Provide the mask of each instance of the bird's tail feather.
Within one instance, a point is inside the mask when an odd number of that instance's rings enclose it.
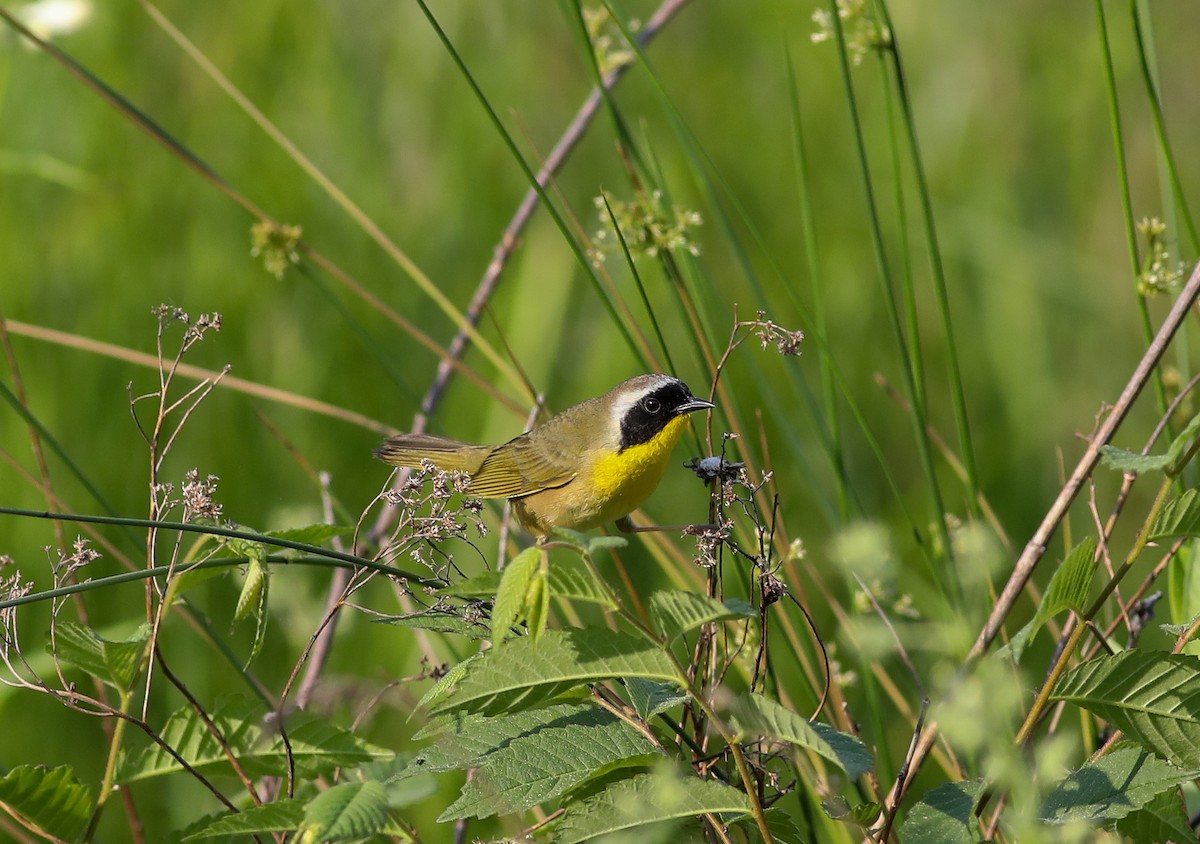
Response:
[[[428,460],[444,471],[461,471],[473,475],[493,449],[491,446],[478,445],[447,438],[423,434],[399,434],[389,438],[374,451],[377,458],[390,465],[407,468],[420,468],[424,460]]]

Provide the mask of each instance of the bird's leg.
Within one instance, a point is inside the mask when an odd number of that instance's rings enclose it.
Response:
[[[640,526],[634,524],[630,515],[626,515],[615,522],[616,526],[621,533],[660,532],[680,532],[697,533],[707,530],[719,527],[713,524],[696,524],[669,526],[648,525]]]

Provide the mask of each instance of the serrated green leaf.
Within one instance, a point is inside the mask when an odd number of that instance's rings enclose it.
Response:
[[[222,537],[226,547],[236,556],[245,557],[249,560],[265,563],[268,555],[268,547],[262,543],[241,537]]]
[[[652,627],[668,642],[681,635],[708,623],[728,619],[752,617],[755,613],[752,606],[744,601],[732,599],[723,603],[702,594],[680,591],[662,591],[652,594],[649,600],[649,610]]]
[[[1168,450],[1168,456],[1172,464],[1166,469],[1168,473],[1173,476],[1178,474],[1182,467],[1181,461],[1196,437],[1200,432],[1200,414],[1196,414],[1189,422],[1187,426],[1176,436]]]
[[[0,781],[0,804],[44,832],[59,839],[71,841],[77,839],[84,831],[92,813],[92,798],[90,790],[76,778],[71,768],[67,766],[52,768],[24,765],[13,768]]]
[[[721,782],[690,777],[678,777],[662,772],[653,772],[618,781],[599,793],[567,807],[556,828],[556,844],[573,844],[603,835],[655,823],[708,814],[736,813],[740,815],[749,811],[749,801],[744,793]]]
[[[1116,825],[1117,832],[1134,842],[1188,841],[1195,837],[1195,831],[1191,828],[1185,802],[1179,789],[1173,788],[1159,794],[1141,808],[1118,821]]]
[[[859,739],[818,722],[810,722],[778,703],[761,695],[749,693],[737,697],[730,709],[733,724],[739,739],[747,737],[763,737],[785,741],[810,750],[838,765],[853,779],[872,770],[873,762],[870,753]]]
[[[605,709],[586,703],[557,705],[508,716],[488,718],[468,717],[463,732],[446,735],[439,743],[447,757],[456,759],[455,767],[475,767],[475,777],[464,785],[461,795],[439,818],[439,822],[523,811],[557,797],[584,782],[621,767],[647,764],[662,755],[655,745],[640,732]]]
[[[1050,823],[1084,821],[1095,824],[1107,824],[1125,817],[1168,789],[1174,789],[1181,783],[1200,776],[1200,769],[1184,770],[1131,743],[1113,750],[1096,761],[1087,763],[1063,779],[1047,797],[1040,811],[1041,818]]]
[[[600,535],[588,537],[586,547],[586,552],[588,556],[594,559],[600,551],[611,550],[625,547],[629,544],[626,538],[619,536]]]
[[[919,802],[912,806],[900,830],[902,840],[932,844],[977,844],[984,840],[973,809],[985,785],[981,780],[946,783],[927,792]]]
[[[425,707],[433,710],[445,699],[451,694],[455,686],[466,674],[471,664],[483,658],[485,652],[477,652],[451,667],[434,684],[422,697],[418,702],[418,706]]]
[[[1063,610],[1070,610],[1081,613],[1086,609],[1092,580],[1097,566],[1096,553],[1096,540],[1089,536],[1074,547],[1055,571],[1034,619],[1042,625]]]
[[[1152,528],[1150,539],[1155,540],[1183,537],[1193,537],[1200,534],[1200,501],[1197,497],[1198,493],[1196,487],[1188,490],[1164,505]]]
[[[299,839],[303,842],[333,842],[359,839],[371,836],[381,831],[387,822],[387,798],[386,791],[381,783],[372,781],[361,783],[344,783],[328,789],[311,800],[305,808]]]
[[[298,829],[304,818],[304,799],[283,799],[235,812],[226,813],[209,819],[207,823],[185,835],[183,841],[195,841],[221,837],[289,832]]]
[[[492,713],[514,708],[528,708],[579,685],[617,677],[642,677],[667,682],[676,681],[677,673],[673,661],[655,645],[642,638],[598,628],[548,630],[535,649],[527,636],[516,639],[499,648],[494,648],[472,663],[450,692],[431,708],[434,713],[462,710]]]
[[[308,712],[297,712],[287,717],[288,740],[297,770],[301,775],[311,777],[341,767],[355,766],[374,759],[391,758],[392,752],[366,742],[321,716]],[[231,698],[220,705],[209,716],[249,776],[284,775],[287,771],[287,750],[281,737],[264,725],[265,709],[242,698]],[[173,713],[160,732],[161,737],[185,760],[200,773],[233,773],[225,751],[196,712],[188,706]],[[120,783],[133,782],[184,770],[179,762],[156,743],[141,752],[132,754],[122,759],[117,778]]]
[[[562,559],[555,559],[550,566],[549,583],[554,597],[595,603],[612,608],[615,606],[606,587],[596,579],[585,560],[573,556]]]
[[[1069,610],[1081,613],[1086,609],[1091,585],[1098,563],[1095,556],[1096,540],[1090,537],[1081,542],[1072,549],[1055,571],[1034,617],[1016,633],[998,653],[998,658],[1005,659],[1010,658],[1019,663],[1029,642],[1045,623],[1062,611]]]
[[[1101,447],[1102,465],[1109,469],[1122,472],[1141,473],[1153,471],[1163,471],[1172,463],[1172,459],[1168,454],[1156,455],[1145,455],[1109,445],[1105,445]]]
[[[250,651],[243,665],[243,671],[249,666],[260,651],[265,639],[267,623],[267,608],[270,580],[269,568],[264,562],[251,558],[235,610],[234,619],[235,624],[252,616],[255,620],[255,632]]]
[[[250,560],[235,609],[234,618],[235,623],[243,621],[253,612],[262,612],[262,597],[266,590],[268,579],[268,569],[264,564],[256,560]]]
[[[434,632],[463,635],[478,640],[487,638],[490,634],[487,629],[477,624],[473,624],[453,615],[424,611],[415,613],[384,617],[375,619],[374,623],[429,630]]]
[[[1200,768],[1200,657],[1155,651],[1134,650],[1111,656],[1099,657],[1069,671],[1054,689],[1052,699],[1069,701],[1109,721],[1150,750],[1184,768]]]
[[[323,545],[337,537],[353,534],[354,528],[349,526],[320,523],[305,526],[266,532],[265,536],[317,546]],[[291,549],[284,549],[285,555],[290,551],[296,554],[302,553]]]
[[[500,585],[503,573],[499,571],[487,571],[480,574],[454,584],[438,589],[435,594],[471,599],[493,599],[496,595]]]
[[[492,643],[497,646],[508,636],[512,634],[512,627],[526,615],[530,587],[542,563],[542,556],[545,552],[541,547],[535,546],[527,549],[511,560],[504,570],[496,593],[492,614]]]
[[[128,640],[112,641],[106,639],[90,628],[73,622],[61,622],[55,626],[55,637],[47,646],[59,659],[84,671],[111,686],[123,691],[130,687],[139,669],[149,635],[149,626],[143,623]]]
[[[795,822],[787,813],[776,807],[768,809],[764,813],[773,839],[780,844],[811,844],[800,831]],[[737,827],[747,831],[750,841],[761,841],[761,837],[758,833],[757,822],[753,815],[747,815],[735,821],[729,822],[731,827]]]
[[[625,684],[630,702],[642,720],[646,720],[685,702],[689,699],[689,695],[677,686],[634,677],[628,678]]]

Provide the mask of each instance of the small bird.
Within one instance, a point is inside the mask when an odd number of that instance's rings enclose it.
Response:
[[[573,406],[507,443],[496,446],[480,445],[424,434],[401,434],[389,438],[375,452],[376,457],[393,466],[419,468],[426,459],[442,470],[464,472],[471,477],[467,493],[482,498],[510,498],[515,516],[528,531],[543,541],[556,527],[582,531],[613,521],[624,533],[654,528],[635,528],[628,516],[658,487],[672,450],[682,435],[690,413],[715,407],[711,402],[696,397],[682,380],[663,374],[647,374],[626,380],[605,394]]]

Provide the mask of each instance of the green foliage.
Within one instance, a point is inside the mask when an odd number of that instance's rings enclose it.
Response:
[[[492,614],[492,641],[497,646],[512,632],[511,628],[520,620],[536,612],[533,605],[542,603],[535,593],[545,592],[545,574],[542,569],[544,553],[540,547],[530,547],[511,561],[504,570],[496,593]]]
[[[724,620],[753,618],[756,614],[753,607],[743,600],[729,599],[723,603],[696,593],[671,591],[656,593],[650,596],[649,605],[652,627],[668,642],[704,625]]]
[[[51,645],[61,660],[84,671],[108,685],[122,691],[127,690],[137,675],[150,633],[148,625],[142,625],[129,639],[118,641],[109,641],[91,629],[76,623],[67,622],[56,626],[56,641]]]
[[[92,811],[92,797],[90,789],[79,781],[70,767],[65,766],[49,769],[43,766],[19,766],[9,771],[0,781],[0,806],[50,835],[66,841],[75,840],[84,830]]]
[[[946,783],[929,790],[912,808],[900,830],[905,839],[933,844],[977,844],[984,840],[974,811],[976,802],[984,789],[984,783],[978,780]]]
[[[1087,605],[1092,581],[1098,564],[1095,539],[1090,537],[1075,546],[1055,571],[1034,617],[1014,635],[1000,655],[1011,652],[1013,660],[1019,662],[1029,641],[1045,623],[1064,610],[1069,610],[1082,614]]]
[[[1064,823],[1080,820],[1092,823],[1107,824],[1121,819],[1150,804],[1157,798],[1169,792],[1178,794],[1177,786],[1200,775],[1200,769],[1185,770],[1158,758],[1137,746],[1127,745],[1112,750],[1095,762],[1090,762],[1076,770],[1055,786],[1044,803],[1041,812],[1043,818],[1052,823]]]
[[[70,4],[79,21],[36,20],[50,3],[0,5],[0,715],[5,723],[0,805],[29,838],[120,840],[1001,841],[1026,844],[1193,839],[1178,784],[1200,768],[1193,619],[1200,611],[1190,547],[1171,560],[1177,542],[1200,536],[1200,502],[1193,482],[1199,427],[1182,281],[1199,251],[1194,159],[1175,142],[1197,134],[1194,110],[1178,107],[1193,78],[1188,11],[1168,4],[1132,3],[1109,32],[1109,3],[1056,7],[1051,15],[943,3],[937,9],[862,0],[768,9],[717,3],[699,16],[657,3],[484,9],[477,21],[451,4],[232,4],[218,22],[198,4]],[[500,520],[501,503],[470,500],[469,479],[430,468],[393,473],[370,461],[372,444],[399,430],[502,443],[539,420],[638,371],[674,371],[718,407],[693,418],[638,524],[695,524],[688,536],[603,537],[563,531],[541,550]],[[1105,445],[1102,460],[1125,478],[1096,474],[1076,439],[1095,419],[1095,443],[1171,440],[1150,456]],[[1154,591],[1169,570],[1173,627],[1153,620]],[[1129,742],[1090,762],[1100,718]],[[1041,629],[1072,613],[1055,649],[1030,647]],[[230,521],[286,526],[221,538]],[[1047,717],[1052,701],[1074,701],[1086,717]],[[1045,549],[1079,541],[1052,574]],[[699,487],[678,464],[718,466]],[[1134,368],[1160,326],[1169,345]],[[1004,659],[981,659],[994,639],[1011,642]]]
[[[269,725],[266,712],[246,699],[235,697],[224,701],[203,719],[193,708],[183,708],[172,714],[160,731],[161,739],[176,752],[168,753],[160,744],[152,744],[122,761],[117,780],[128,783],[180,772],[184,763],[200,774],[227,774],[232,772],[227,750],[233,753],[242,768],[251,776],[286,776],[290,758],[299,774],[310,777],[325,774],[337,768],[390,757],[393,752],[369,743],[317,714],[299,711],[286,719],[287,740]],[[223,735],[223,744],[213,733],[206,719]]]
[[[570,844],[629,829],[706,814],[743,814],[749,809],[746,796],[735,789],[721,783],[688,776],[678,776],[670,771],[659,770],[619,781],[566,811],[556,826],[556,841]]]
[[[1098,657],[1068,672],[1054,689],[1053,699],[1069,701],[1107,720],[1153,752],[1183,768],[1200,769],[1200,711],[1196,708],[1200,697],[1200,656],[1144,650],[1135,650],[1111,656]]]
[[[746,694],[736,699],[732,708],[732,718],[739,738],[758,737],[782,740],[812,751],[838,765],[853,779],[872,770],[871,755],[856,737],[837,731],[821,723],[808,721],[772,700],[757,694]]]
[[[458,676],[447,693],[434,702],[424,703],[435,713],[463,711],[491,714],[506,710],[531,707],[583,684],[619,677],[637,677],[666,682],[680,680],[676,666],[660,648],[638,636],[596,628],[562,630],[548,630],[536,645],[526,636],[483,654]]]
[[[662,754],[645,735],[613,714],[592,704],[557,704],[557,705],[495,717],[455,716],[439,737],[434,749],[419,754],[401,776],[418,772],[473,768],[476,772],[463,788],[460,797],[443,812],[441,821],[519,812],[554,799],[588,781],[623,767],[644,766]]]

